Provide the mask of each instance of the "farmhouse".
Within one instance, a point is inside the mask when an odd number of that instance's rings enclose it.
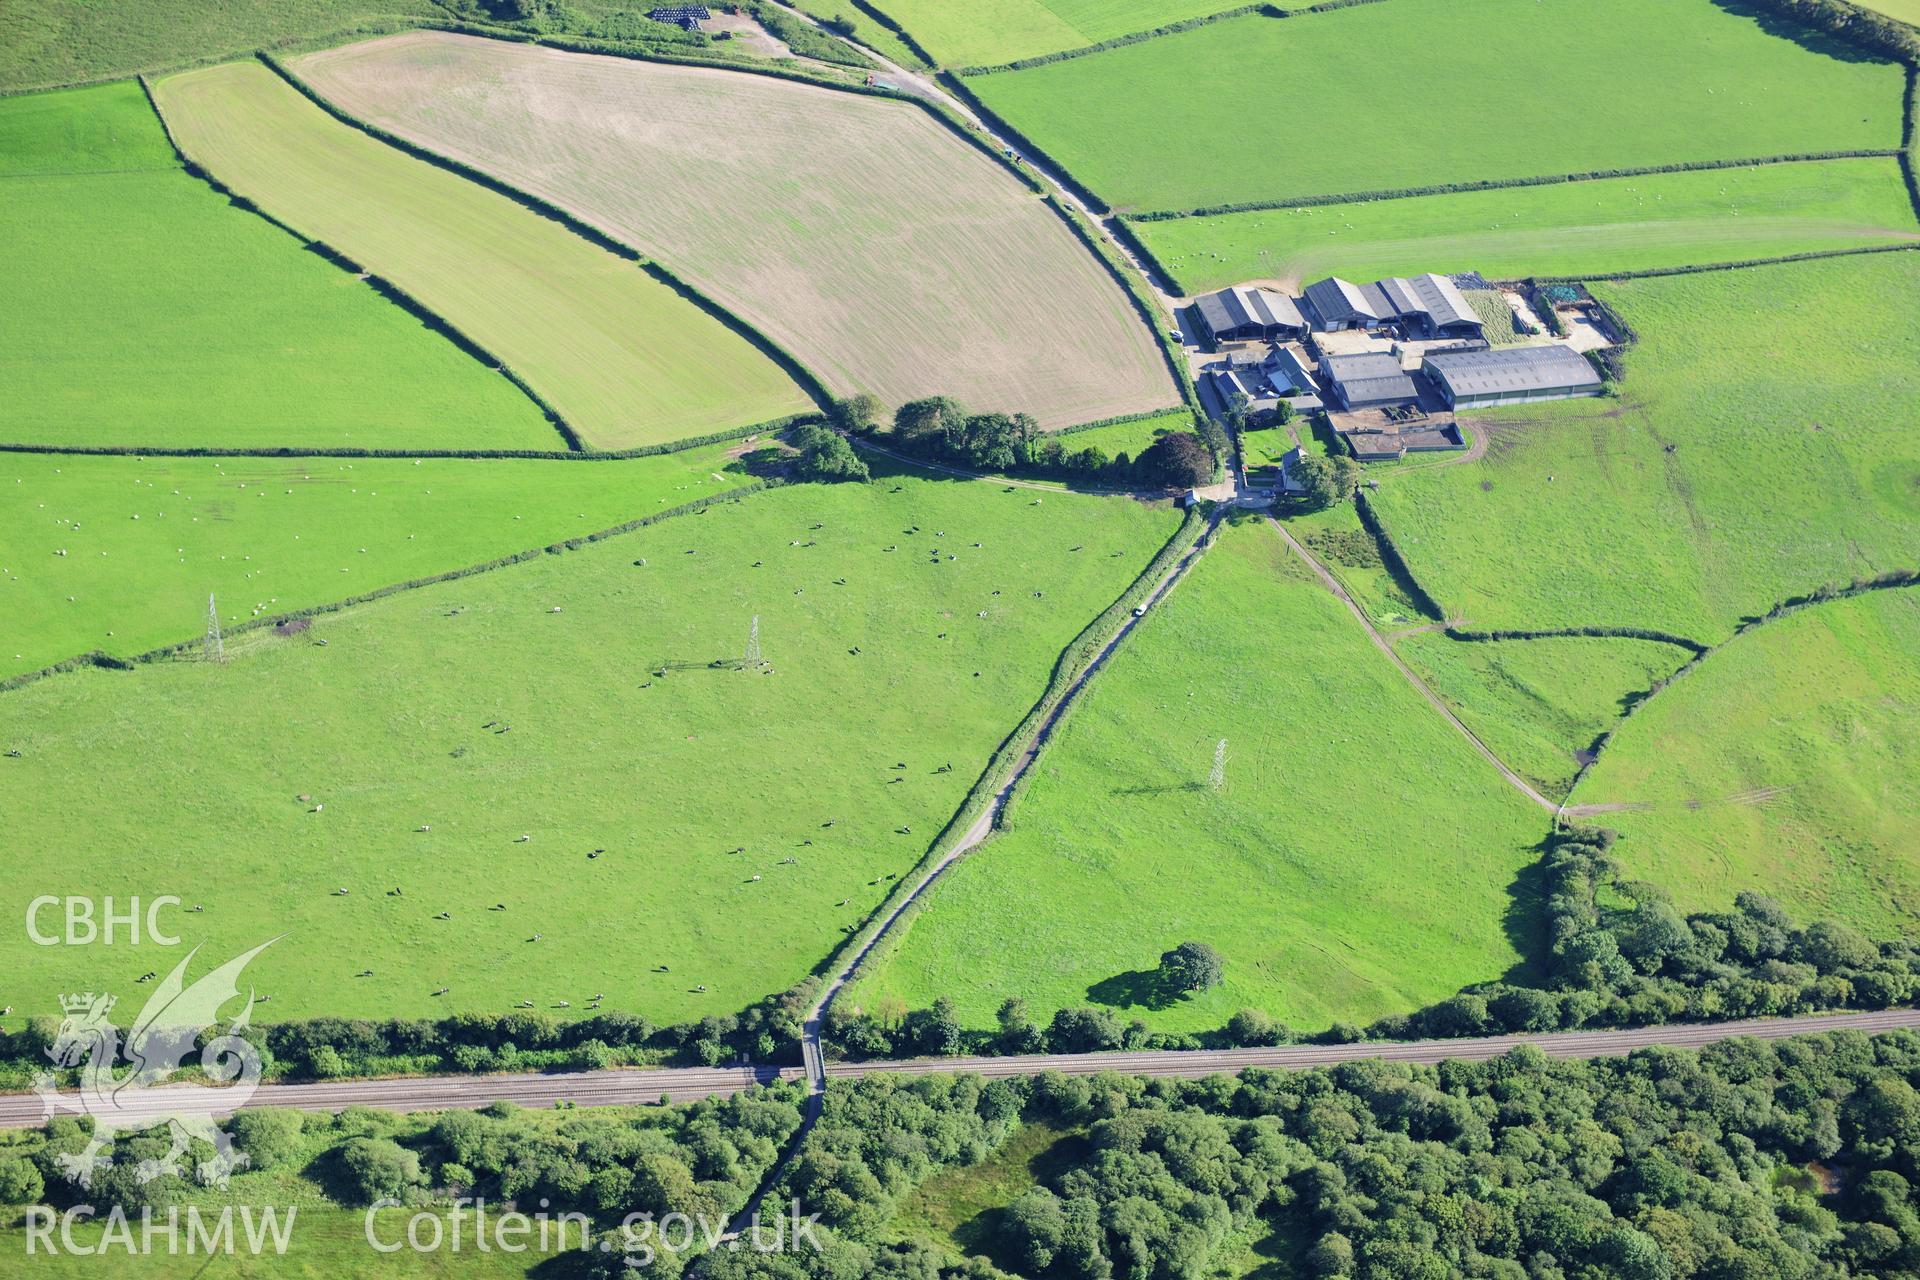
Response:
[[[1412,379],[1401,367],[1398,359],[1390,354],[1371,352],[1329,356],[1322,361],[1322,370],[1334,400],[1349,410],[1412,402],[1418,399],[1417,389]]]
[[[1290,399],[1297,412],[1317,411],[1323,408],[1320,387],[1298,350],[1290,346],[1278,346],[1263,364],[1263,370],[1277,395]]]
[[[1249,426],[1260,425],[1277,410],[1278,393],[1258,360],[1229,360],[1225,365],[1206,370],[1202,376],[1218,397],[1221,405],[1230,410],[1237,404],[1243,404]]]
[[[1599,394],[1602,380],[1589,361],[1566,345],[1516,346],[1484,351],[1436,352],[1426,356],[1422,368],[1451,408],[1458,409],[1503,404],[1552,400]]]
[[[700,24],[712,18],[710,11],[706,5],[661,6],[650,10],[647,15],[650,20],[676,26],[689,32],[699,30]]]
[[[1236,286],[1201,297],[1196,304],[1197,316],[1210,341],[1215,343],[1301,338],[1307,331],[1307,323],[1292,298],[1273,290]]]

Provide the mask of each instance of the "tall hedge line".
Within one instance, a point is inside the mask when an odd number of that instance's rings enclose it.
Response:
[[[1742,0],[1752,8],[1788,18],[1802,26],[1827,33],[1850,45],[1889,60],[1911,64],[1920,61],[1920,31],[1884,15],[1841,0]]]
[[[802,412],[766,422],[685,439],[608,451],[465,449],[387,449],[360,447],[259,446],[255,447],[107,445],[48,444],[0,442],[0,453],[93,456],[172,457],[295,457],[500,460],[583,461],[614,462],[678,452],[761,434],[776,434],[798,425],[824,421],[818,412]]]
[[[1563,174],[1455,182],[1425,186],[1313,195],[1203,206],[1180,210],[1139,211],[1122,215],[1132,222],[1166,221],[1229,214],[1360,203],[1458,193],[1574,183],[1619,178],[1861,158],[1891,158],[1900,155],[1899,150],[1882,148],[1782,154],[1750,158],[1686,162],[1637,167],[1623,167]],[[1360,0],[1365,3],[1377,3],[1381,0]]]
[[[1873,254],[1914,251],[1920,244],[1901,243],[1815,251],[1714,263],[1685,265],[1627,271],[1615,271],[1578,276],[1540,276],[1531,278],[1539,284],[1580,283],[1591,279],[1626,280],[1664,277],[1741,269],[1797,262]],[[1631,327],[1620,321],[1623,332],[1632,333]],[[1605,309],[1607,304],[1594,300]]]
[[[1378,543],[1382,557],[1390,575],[1422,613],[1435,620],[1445,620],[1445,610],[1414,574],[1409,563],[1375,511],[1367,494],[1362,490],[1355,494],[1355,508],[1362,524]]]
[[[1047,434],[1051,437],[1063,437],[1078,433],[1158,418],[1169,414],[1188,410],[1188,406],[1175,404],[1164,408],[1117,415],[1057,429]]]
[[[932,70],[938,68],[938,63],[914,35],[890,16],[877,8],[867,0],[848,0],[854,9],[894,35],[921,63],[923,69]]]
[[[994,131],[1001,136],[1010,138],[1025,152],[1030,162],[1041,168],[1062,186],[1071,191],[1099,215],[1104,216],[1112,212],[1108,204],[1055,161],[1027,135],[1012,125],[986,104],[957,76],[949,72],[940,72],[937,77],[939,84],[960,100]]]
[[[1521,641],[1558,638],[1598,638],[1631,639],[1668,644],[1698,655],[1708,652],[1712,647],[1686,637],[1654,629],[1633,627],[1591,626],[1538,629],[1499,629],[1477,630],[1449,626],[1444,630],[1449,639],[1465,642]]]
[[[224,632],[228,638],[260,629],[334,613],[414,589],[467,578],[534,559],[571,550],[725,502],[735,502],[751,494],[785,483],[777,479],[763,479],[593,532],[440,573],[414,578],[334,601],[239,622]],[[39,669],[0,680],[0,693],[8,692],[56,674],[86,666],[123,670],[181,655],[200,647],[204,642],[199,637],[156,648],[123,660],[96,650]]]

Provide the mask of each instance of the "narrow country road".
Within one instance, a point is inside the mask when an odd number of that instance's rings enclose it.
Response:
[[[836,1080],[888,1072],[919,1074],[970,1072],[995,1078],[1051,1071],[1077,1076],[1112,1070],[1134,1075],[1191,1078],[1252,1068],[1294,1070],[1372,1059],[1428,1064],[1446,1060],[1479,1061],[1497,1057],[1521,1045],[1534,1045],[1550,1057],[1576,1059],[1616,1056],[1651,1047],[1696,1048],[1741,1036],[1770,1040],[1841,1029],[1869,1033],[1920,1028],[1920,1009],[1650,1027],[1622,1030],[1511,1035],[1470,1039],[1325,1045],[1290,1045],[1270,1048],[998,1057],[966,1057],[832,1064],[827,1077]],[[402,1112],[478,1107],[499,1099],[539,1108],[565,1102],[583,1106],[630,1105],[731,1094],[754,1085],[802,1076],[799,1067],[615,1070],[549,1074],[437,1077],[262,1086],[243,1105],[331,1111],[355,1105]],[[0,1128],[29,1128],[43,1123],[42,1101],[34,1094],[0,1094]],[[160,1116],[182,1094],[218,1095],[228,1090],[185,1086],[154,1089],[133,1113]],[[215,1115],[235,1109],[214,1104]]]
[[[1408,665],[1374,626],[1364,611],[1333,575],[1277,520],[1270,516],[1266,520],[1301,560],[1306,563],[1332,593],[1344,603],[1363,628],[1375,646],[1390,659],[1409,683],[1486,759],[1495,767],[1508,783],[1541,808],[1557,816],[1563,808],[1541,794],[1514,771],[1481,740]]]

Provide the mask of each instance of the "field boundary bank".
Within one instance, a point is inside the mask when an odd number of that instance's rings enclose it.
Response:
[[[1082,484],[1050,476],[1040,477],[1008,472],[981,472],[904,452],[866,436],[851,434],[845,436],[854,448],[876,454],[900,465],[938,474],[944,477],[1001,484],[1044,494],[1132,499],[1142,501],[1168,501],[1179,495],[1177,490],[1162,488],[1125,489]]]
[[[782,479],[764,479],[586,534],[461,567],[392,584],[322,604],[245,620],[223,630],[226,639],[291,622],[337,613],[412,590],[464,579],[534,560],[544,555],[559,554],[721,504],[740,501],[750,495],[787,484]],[[57,675],[84,668],[123,671],[177,657],[203,646],[204,637],[194,637],[123,658],[96,649],[35,670],[0,680],[0,695]]]
[[[1702,649],[1668,676],[1649,687],[1589,746],[1587,760],[1577,769],[1566,793],[1569,800],[1612,739],[1630,720],[1659,695],[1730,644],[1763,627],[1808,609],[1886,590],[1920,587],[1920,568],[1888,571],[1869,579],[1857,579],[1844,586],[1827,585],[1774,604],[1766,614],[1746,618],[1727,639]],[[1563,821],[1566,814],[1583,807],[1562,802],[1558,818]]]
[[[1907,66],[1907,92],[1903,122],[1903,147],[1899,162],[1916,215],[1916,219],[1920,221],[1920,118],[1920,74],[1920,61]]]
[[[1176,404],[1165,408],[1122,414],[1056,429],[1045,434],[1051,438],[1133,423],[1184,412],[1190,412],[1190,407],[1184,404]]]
[[[1501,179],[1474,180],[1417,187],[1393,188],[1201,206],[1183,210],[1156,210],[1118,214],[1124,222],[1145,223],[1406,199],[1497,190],[1564,185],[1667,174],[1820,163],[1854,159],[1899,159],[1903,154],[1901,147],[1780,154],[1747,158],[1683,162]],[[1365,3],[1380,3],[1384,0],[1361,0]]]
[[[1778,256],[1705,264],[1689,264],[1671,267],[1562,276],[1543,275],[1526,277],[1531,282],[1545,284],[1581,283],[1595,280],[1617,281],[1730,271],[1836,258],[1920,250],[1920,240],[1912,243],[1879,244],[1843,249],[1809,251]]]
[[[1522,642],[1534,640],[1571,638],[1623,639],[1658,643],[1680,648],[1699,656],[1711,650],[1711,646],[1674,634],[1652,629],[1610,626],[1595,626],[1540,629],[1511,629],[1477,630],[1448,626],[1441,631],[1450,640],[1468,643],[1503,642]]]
[[[834,398],[816,374],[792,352],[657,261],[549,201],[472,166],[363,120],[328,100],[279,59],[263,52],[258,59],[308,100],[335,119],[377,141],[509,199],[529,211],[554,222],[607,252],[635,264],[639,269],[725,326],[779,366],[822,411],[831,406]]]
[[[858,952],[817,1006],[817,1016],[823,1016],[839,992],[859,980],[877,960],[885,957],[881,943],[913,920],[934,881],[960,859],[985,846],[986,839],[998,831],[1019,787],[1018,779],[998,780],[1005,767],[1032,748],[1037,758],[1039,741],[1031,741],[1084,674],[1090,661],[1124,625],[1131,612],[1202,539],[1210,518],[1191,506],[1174,532],[1110,606],[1079,632],[1056,660],[1047,687],[1029,711],[997,747],[966,798],[920,860],[876,908],[860,931],[847,937],[814,972],[818,975],[830,974],[838,957],[849,949]],[[986,835],[971,850],[955,853],[948,847],[974,830],[983,819],[989,819]],[[862,937],[875,922],[882,926],[862,942]]]
[[[242,447],[51,444],[0,442],[0,453],[111,457],[205,457],[423,459],[576,461],[617,462],[676,453],[764,434],[777,435],[795,426],[824,420],[818,412],[804,412],[753,425],[676,441],[617,450],[386,449],[344,446],[258,446]]]
[[[937,70],[940,64],[912,33],[890,16],[874,6],[869,0],[849,0],[851,7],[893,34],[923,65],[924,69],[931,72]],[[854,43],[860,43],[856,37],[844,37]],[[863,46],[876,53],[870,46]]]
[[[149,78],[143,74],[136,79],[168,142],[188,176],[198,179],[240,211],[254,214],[300,242],[304,248],[366,283],[375,292],[416,319],[431,331],[442,336],[470,358],[504,377],[541,412],[571,451],[584,451],[586,447],[569,421],[508,362],[501,359],[459,327],[398,284],[373,271],[325,241],[307,235],[227,185],[183,150],[154,94]]]

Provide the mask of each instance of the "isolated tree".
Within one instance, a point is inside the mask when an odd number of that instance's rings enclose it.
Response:
[[[1184,994],[1207,990],[1219,984],[1224,975],[1224,961],[1217,951],[1205,943],[1187,941],[1162,954],[1159,964],[1160,977],[1175,991]]]
[[[813,424],[807,424],[796,429],[790,439],[801,452],[794,465],[794,473],[801,479],[826,482],[851,481],[863,482],[871,478],[867,463],[857,455],[845,437],[832,430]]]
[[[402,1147],[390,1139],[360,1137],[349,1140],[341,1149],[340,1158],[359,1203],[369,1204],[384,1197],[404,1201],[409,1193],[424,1186],[425,1182],[418,1154]]]
[[[1146,481],[1178,488],[1193,488],[1209,483],[1214,473],[1215,461],[1214,456],[1196,434],[1189,432],[1171,432],[1162,436],[1142,451],[1136,462],[1136,469]]]

